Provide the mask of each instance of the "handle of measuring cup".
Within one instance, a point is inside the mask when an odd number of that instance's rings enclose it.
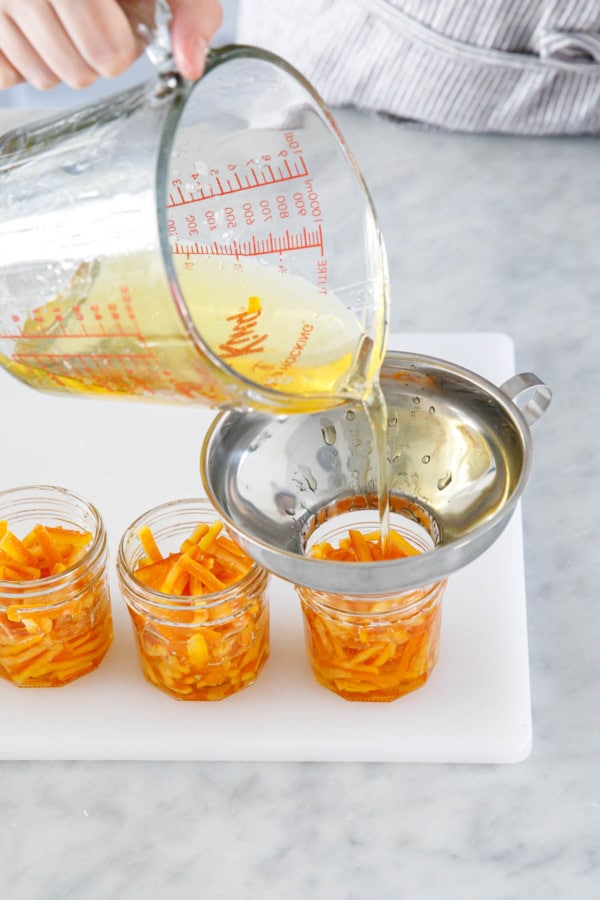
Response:
[[[552,390],[533,373],[520,373],[510,378],[500,386],[500,390],[510,398],[521,411],[528,425],[535,423],[544,413],[551,403],[552,395]]]
[[[172,14],[167,0],[155,0],[154,20],[150,22],[140,18],[139,9],[135,3],[130,4],[125,1],[123,5],[131,21],[136,22],[135,29],[139,37],[146,45],[146,54],[158,71],[160,76],[172,76],[177,73],[177,69],[172,51],[170,31],[170,25]]]
[[[155,28],[146,52],[160,74],[175,74],[177,70],[172,50],[170,31],[170,23],[173,15],[166,0],[156,0],[155,11]]]

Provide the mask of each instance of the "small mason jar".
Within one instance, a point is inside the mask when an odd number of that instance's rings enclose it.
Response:
[[[392,701],[421,687],[429,677],[438,659],[441,627],[442,601],[447,582],[445,578],[430,585],[400,592],[372,593],[356,595],[326,592],[296,585],[302,608],[306,651],[314,676],[319,683],[346,700],[357,701]],[[321,525],[308,542],[307,549],[322,541],[332,543],[348,535],[349,527],[365,534],[373,531],[377,524],[372,512],[362,511],[349,516],[335,517]],[[422,553],[433,549],[433,541],[425,529],[396,515],[391,527]],[[357,562],[348,562],[343,565],[361,565]]]
[[[106,533],[101,516],[93,505],[83,498],[62,487],[43,485],[17,487],[0,493],[0,521],[4,535],[0,544],[0,676],[20,687],[56,687],[64,685],[93,671],[99,666],[112,642],[113,629],[107,567],[108,555]],[[60,562],[60,547],[48,551],[57,555],[56,574],[25,580],[4,580],[11,563],[8,535],[14,535],[25,549],[17,545],[26,560],[36,549],[34,535],[39,534],[43,525],[42,541],[48,541],[47,534],[58,543],[72,531],[75,538],[88,532],[90,537],[80,558],[66,569]]]
[[[213,524],[219,517],[211,504],[203,498],[170,501],[143,513],[125,531],[120,542],[117,559],[117,572],[122,595],[129,611],[142,672],[148,682],[178,700],[221,700],[253,684],[268,660],[270,649],[269,608],[267,594],[269,572],[255,564],[240,580],[221,590],[194,596],[180,596],[155,590],[136,578],[136,571],[146,555],[138,534],[142,528],[149,528],[163,556],[178,552],[199,523]]]

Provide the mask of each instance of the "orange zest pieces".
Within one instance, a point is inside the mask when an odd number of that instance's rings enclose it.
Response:
[[[136,603],[128,604],[142,672],[149,682],[178,700],[220,700],[253,683],[269,657],[269,612],[265,597],[267,574],[259,571],[256,578],[236,589],[236,585],[254,566],[254,562],[233,540],[223,533],[223,522],[216,520],[210,523],[199,523],[176,551],[152,561],[152,543],[147,530],[138,534],[146,555],[133,573],[136,580],[158,592],[182,599],[171,609],[167,606],[157,615],[155,598],[138,598]]]
[[[162,560],[162,555],[157,545],[151,530],[148,526],[141,526],[137,533],[148,559],[152,562],[157,562]]]
[[[400,610],[384,612],[369,616],[368,625],[364,621],[367,617],[344,611],[326,614],[301,593],[308,658],[317,681],[346,700],[391,701],[420,687],[427,679],[436,662],[438,654],[441,617],[441,604],[433,602],[426,604],[419,614],[407,619]]]
[[[390,532],[390,542],[392,550],[389,558],[400,558],[403,556],[409,556],[418,555],[420,551],[398,532],[392,529]]]
[[[369,542],[366,541],[363,535],[360,531],[350,529],[349,531],[350,543],[353,551],[356,556],[357,561],[373,561],[373,556],[370,551],[369,546]]]
[[[312,547],[310,554],[313,558],[331,561],[352,562],[368,562],[403,558],[414,555],[418,555],[421,551],[413,545],[396,530],[391,529],[385,555],[382,549],[381,535],[379,531],[364,533],[354,529],[349,529],[348,538],[342,538],[339,542],[338,547],[334,547],[327,541],[316,544]]]
[[[84,554],[93,536],[89,532],[66,529],[59,527],[46,527],[40,524],[36,525],[23,539],[19,539],[8,527],[6,522],[1,522],[0,530],[0,580],[20,582],[42,579],[58,574],[78,562]]]
[[[13,562],[25,566],[34,566],[36,562],[36,558],[16,536],[10,531],[6,531],[3,537],[0,541],[0,551],[2,551],[3,555]]]
[[[113,631],[109,591],[105,572],[94,572],[76,564],[83,559],[92,540],[92,533],[62,527],[37,524],[20,540],[3,520],[0,524],[0,581],[11,583],[9,605],[1,605],[2,593],[0,589],[0,677],[22,687],[54,687],[61,686],[96,669],[105,655],[112,641]],[[37,585],[29,587],[30,583],[59,575],[73,566],[73,576],[67,581],[50,582],[41,601]]]
[[[219,520],[209,523],[198,523],[191,535],[182,542],[177,552],[163,556],[149,527],[143,525],[137,533],[146,555],[140,562],[134,573],[136,579],[152,589],[172,596],[187,597],[219,592],[234,584],[245,576],[254,565],[253,561],[234,541],[222,534],[224,524]]]
[[[391,701],[419,687],[424,683],[437,660],[441,617],[441,604],[436,590],[428,597],[428,588],[408,592],[397,598],[387,596],[383,598],[333,596],[299,588],[303,613],[307,651],[313,672],[318,682],[346,700]],[[380,531],[364,533],[350,528],[347,536],[340,539],[337,548],[327,541],[316,544],[311,551],[312,558],[330,561],[359,562],[383,560]],[[421,552],[396,530],[391,530],[385,559],[405,558]]]

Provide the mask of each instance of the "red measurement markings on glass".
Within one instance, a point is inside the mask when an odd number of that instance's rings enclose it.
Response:
[[[23,321],[20,315],[14,313],[11,317],[15,331],[0,334],[0,339],[19,341],[23,339],[30,340],[68,340],[124,338],[134,339],[142,345],[145,341],[137,320],[129,288],[125,285],[120,287],[120,294],[114,302],[110,302],[102,307],[96,304],[75,304],[66,310],[60,307],[52,308],[53,315],[49,317],[47,309],[34,311]]]
[[[27,352],[15,353],[13,358],[18,361],[65,361],[82,369],[96,370],[100,364],[114,365],[115,361],[119,365],[126,361],[155,360],[150,352],[137,354],[127,353],[120,354],[84,352],[68,353],[49,353],[33,352]]]
[[[228,165],[226,174],[217,169],[210,170],[210,179],[202,184],[200,173],[192,173],[191,177],[196,183],[192,189],[185,186],[181,179],[173,179],[171,183],[173,189],[169,194],[167,208],[173,208],[217,197],[230,195],[238,192],[291,181],[308,176],[308,170],[302,156],[288,161],[286,151],[281,151],[282,160],[278,162],[266,162],[271,157],[263,156],[263,166],[248,164],[239,166],[233,163]]]
[[[83,385],[99,387],[107,391],[117,393],[129,388],[137,388],[136,393],[153,393],[152,379],[147,378],[152,374],[155,382],[157,365],[156,361],[150,352],[137,354],[129,353],[119,354],[79,352],[75,353],[58,353],[24,352],[15,354],[13,358],[16,362],[33,369],[43,369],[47,378],[60,385],[63,377],[74,381],[81,380]]]
[[[216,242],[209,244],[200,244],[196,242],[188,244],[183,244],[178,242],[171,245],[171,251],[173,255],[196,256],[208,255],[223,256],[231,256],[236,258],[258,256],[269,254],[278,254],[305,249],[318,249],[323,256],[323,237],[320,225],[315,229],[309,229],[303,228],[300,232],[293,233],[287,230],[280,237],[271,233],[265,238],[252,237],[245,241],[234,240],[229,244],[223,244]]]

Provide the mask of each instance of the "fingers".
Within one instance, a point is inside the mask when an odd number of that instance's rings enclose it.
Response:
[[[24,6],[11,8],[0,23],[0,32],[3,38],[2,45],[11,62],[27,81],[41,89],[47,89],[62,81],[74,87],[82,87],[94,81],[97,76],[81,57],[52,7],[45,1],[28,4],[26,16]]]
[[[143,51],[144,44],[136,29],[138,21],[153,21],[154,0],[0,0],[0,90],[25,80],[43,91],[61,82],[76,88],[87,86],[102,76],[109,78],[123,73]],[[171,0],[172,19],[171,28],[173,51],[178,69],[185,78],[192,80],[199,78],[204,70],[206,52],[212,38],[222,22],[222,9],[218,0]]]
[[[144,44],[137,36],[120,2],[114,0],[50,0],[63,26],[82,58],[97,75],[109,78],[121,74],[133,63],[144,49]]]
[[[76,88],[87,86],[102,76],[110,77],[126,70],[143,50],[142,44],[133,32],[121,7],[116,0],[39,0],[0,0],[0,88],[25,80],[43,91],[61,82]]]
[[[16,23],[8,16],[2,15],[0,19],[0,47],[8,65],[8,70],[19,74],[19,80],[24,80],[43,90],[49,89],[58,83],[58,78],[46,64],[41,56]]]
[[[200,77],[204,70],[206,52],[213,36],[221,24],[223,15],[220,3],[216,0],[171,0],[170,5],[173,15],[171,31],[173,50],[178,70],[187,79],[194,80]]]
[[[23,77],[8,60],[4,53],[0,52],[0,90],[8,89],[23,81]]]

